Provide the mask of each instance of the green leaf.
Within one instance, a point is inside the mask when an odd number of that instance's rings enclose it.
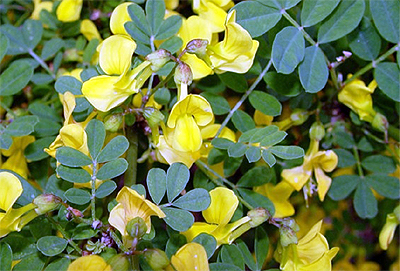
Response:
[[[268,86],[278,93],[285,96],[292,97],[296,96],[301,93],[302,88],[299,80],[297,76],[293,73],[292,73],[288,75],[280,73],[274,72],[268,72],[263,78],[265,82],[266,82]]]
[[[361,20],[363,16],[365,8],[365,0],[355,0],[353,1],[341,1],[338,7],[334,12],[329,18],[329,19],[322,24],[318,31],[318,43],[325,43],[336,40],[344,36],[349,33],[357,27]]]
[[[69,188],[64,194],[65,198],[70,202],[75,204],[82,205],[87,203],[90,202],[91,198],[91,197],[90,193],[85,190],[74,188]]]
[[[275,26],[281,18],[281,14],[278,9],[260,4],[259,2],[253,1],[245,1],[239,3],[235,5],[234,9],[236,10],[236,22],[246,29],[252,37],[257,37],[262,35]]]
[[[109,161],[114,160],[120,156],[125,153],[129,146],[129,143],[125,136],[119,135],[112,139],[104,148],[99,154],[97,157],[97,162],[99,163],[103,163]]]
[[[85,224],[87,223],[82,223],[75,227],[72,235],[72,239],[75,240],[82,240],[89,239],[93,237],[97,234],[98,230],[95,230],[90,227],[92,226]]]
[[[182,47],[183,43],[182,39],[181,38],[176,36],[172,36],[172,37],[164,41],[159,47],[159,49],[164,49],[169,51],[173,54],[175,53]]]
[[[275,174],[274,170],[268,167],[264,166],[256,166],[245,173],[240,179],[237,184],[238,187],[247,187],[252,188],[250,187],[260,186],[275,179]]]
[[[357,148],[362,151],[367,152],[372,152],[374,149],[372,145],[366,137],[365,136],[360,139],[360,140],[357,144]]]
[[[59,237],[53,236],[47,236],[40,238],[37,242],[37,246],[38,250],[42,252],[44,255],[49,256],[55,256],[61,253],[67,247],[68,243],[65,239]]]
[[[47,105],[40,101],[36,101],[30,104],[29,105],[28,110],[33,114],[41,118],[45,118],[49,120],[57,122],[61,122],[61,119],[59,115],[56,111],[56,110]]]
[[[165,213],[166,217],[162,219],[173,229],[179,232],[182,232],[187,230],[192,226],[194,222],[194,218],[192,214],[188,211],[174,208],[170,208],[166,207],[168,208],[161,208],[164,213]]]
[[[326,18],[336,7],[339,4],[340,0],[315,0],[311,1],[304,1],[303,4],[301,11],[301,22],[303,27],[308,27],[316,24]]]
[[[66,258],[61,258],[52,262],[49,265],[48,264],[44,270],[45,271],[67,271],[68,267],[70,263],[70,260]]]
[[[365,181],[360,181],[362,182],[359,182],[358,186],[355,192],[353,201],[355,210],[360,217],[364,219],[367,218],[373,218],[377,215],[378,211],[377,201],[371,190],[368,186]]]
[[[146,188],[141,184],[135,184],[131,186],[131,189],[135,190],[137,192],[141,195],[145,197],[146,197]]]
[[[96,193],[96,198],[103,198],[111,194],[117,187],[116,183],[113,181],[108,181],[104,182],[97,188]]]
[[[27,135],[31,134],[34,130],[35,125],[36,125],[39,120],[40,119],[36,116],[20,116],[22,117],[17,117],[12,123],[7,126],[7,128],[4,133],[6,133],[14,137]]]
[[[6,54],[9,47],[10,41],[9,43],[9,38],[5,35],[0,32],[0,62],[1,62]]]
[[[99,40],[95,38],[94,38],[92,39],[91,39],[86,47],[83,52],[83,62],[85,62],[90,63],[93,57],[96,52],[96,50],[99,44]]]
[[[7,24],[0,26],[0,31],[7,37],[9,41],[9,45],[6,54],[9,55],[15,55],[27,53],[29,48],[25,45],[25,42],[22,35],[21,36],[21,32],[20,28]]]
[[[54,81],[55,80],[50,74],[40,73],[34,73],[30,81],[36,85],[48,85]]]
[[[257,267],[252,254],[244,241],[240,239],[237,239],[235,242],[237,247],[238,247],[242,255],[246,265],[247,265],[250,270],[257,270]]]
[[[13,95],[17,93],[23,89],[28,83],[33,75],[34,69],[28,61],[22,60],[24,61],[20,61],[11,63],[7,69],[1,73],[0,78],[0,96],[6,96]]]
[[[338,165],[337,165],[339,168],[350,167],[356,164],[356,161],[352,153],[344,149],[334,149],[334,151],[338,156]]]
[[[306,92],[315,93],[323,89],[328,79],[329,71],[327,65],[325,61],[324,54],[320,48],[316,46],[310,46],[305,49],[305,54],[303,62],[299,64],[298,72],[299,70],[300,81]]]
[[[273,64],[278,73],[288,74],[292,73],[297,66],[302,60],[304,58],[305,46],[305,42],[302,33],[296,28],[292,26],[288,26],[281,30],[276,36],[272,46],[272,58]]]
[[[41,55],[41,57],[43,60],[47,60],[51,57],[55,55],[64,45],[64,41],[62,39],[58,38],[52,38],[44,43]]]
[[[87,134],[87,141],[89,152],[93,159],[96,159],[100,151],[103,146],[106,134],[103,122],[100,122],[102,121],[96,119],[92,119],[87,125],[85,129],[85,130]]]
[[[268,254],[269,246],[269,239],[267,234],[263,228],[261,227],[257,227],[256,229],[255,238],[255,242],[254,246],[256,259],[257,270],[261,270],[266,259]]]
[[[226,178],[227,177],[233,175],[237,170],[240,166],[242,162],[243,158],[244,157],[233,158],[235,157],[228,157],[224,162],[224,167],[223,171]]]
[[[57,149],[56,153],[56,157],[57,161],[64,165],[71,167],[79,167],[86,166],[92,164],[92,160],[87,156],[81,152],[77,150],[70,147],[61,147]]]
[[[254,121],[251,116],[247,113],[241,110],[236,110],[233,115],[232,117],[232,121],[235,126],[239,131],[244,132],[251,129],[255,128],[255,124]]]
[[[165,13],[165,3],[164,1],[156,0],[147,0],[146,3],[145,10],[146,8],[146,18],[151,30],[152,36],[155,36],[159,31],[161,24],[162,24]]]
[[[12,250],[9,244],[5,242],[1,242],[3,243],[0,243],[0,270],[8,271],[13,269],[11,267],[12,265],[12,261],[13,257]]]
[[[182,19],[179,15],[175,15],[170,17],[169,17],[161,23],[159,30],[155,37],[155,40],[164,40],[169,38],[176,34],[179,30],[182,24]],[[160,17],[163,18],[163,16]]]
[[[271,167],[275,165],[276,161],[276,159],[274,155],[272,154],[270,150],[263,150],[262,153],[262,157],[265,162]]]
[[[105,163],[99,170],[96,176],[98,179],[103,180],[107,180],[121,175],[127,170],[128,166],[128,162],[123,158],[118,158],[118,159]]]
[[[216,249],[217,243],[216,239],[211,235],[204,233],[202,233],[198,235],[191,241],[198,243],[202,245],[206,251],[208,259],[210,259]]]
[[[222,263],[233,264],[242,270],[245,270],[245,262],[243,258],[242,254],[237,246],[233,245],[223,245],[219,254],[220,258],[222,261]]]
[[[354,54],[363,59],[369,61],[375,60],[378,56],[380,51],[381,45],[381,39],[380,37],[371,23],[368,19],[364,18],[360,26],[356,28],[353,32],[348,35],[348,39],[350,48]]]
[[[400,5],[399,1],[374,0],[369,2],[370,4],[370,11],[375,25],[382,37],[388,41],[394,43],[398,43],[400,40],[400,27],[399,29],[400,21],[399,17],[400,11]]]
[[[239,74],[231,72],[224,72],[226,73],[218,74],[219,79],[228,87],[234,91],[242,93],[246,91],[248,87],[247,81],[245,77],[241,74]]]
[[[400,195],[400,186],[399,179],[395,177],[391,176],[374,174],[373,175],[369,175],[365,177],[366,180],[369,186],[372,188],[382,196],[387,198],[394,199],[399,199]]]
[[[328,196],[334,200],[337,201],[342,200],[348,197],[357,186],[362,181],[358,175],[343,175],[333,178],[331,185],[328,192]]]
[[[22,33],[25,45],[30,49],[34,49],[39,42],[41,41],[42,37],[43,29],[41,21],[28,19],[24,23],[22,27]]]
[[[166,244],[165,252],[169,259],[170,258],[182,247],[182,246],[186,244],[186,238],[184,235],[180,234],[172,234],[168,240]]]
[[[11,136],[10,135],[6,133],[2,133],[1,135],[0,133],[0,149],[7,150],[11,147],[13,141]]]
[[[153,168],[148,172],[147,179],[147,185],[150,195],[152,199],[155,204],[159,204],[164,196],[166,191],[166,175],[165,171],[159,168]]]
[[[246,154],[246,157],[250,164],[256,162],[261,159],[261,149],[258,147],[254,146],[250,146],[246,151],[245,156]]]
[[[62,179],[72,183],[86,183],[91,181],[91,175],[85,170],[81,168],[74,168],[61,165],[59,165],[56,170],[58,177],[59,175]]]
[[[276,156],[277,156],[282,159],[293,159],[300,158],[304,156],[304,151],[301,147],[295,146],[274,146],[270,148],[270,151]]]
[[[251,206],[255,208],[260,207],[267,209],[270,213],[272,216],[275,212],[275,208],[272,202],[266,197],[254,191],[242,188],[238,188],[238,190],[243,199],[248,202]]]
[[[127,32],[134,40],[144,44],[149,44],[150,40],[150,37],[141,30],[134,22],[130,21],[129,21],[124,24],[125,29]]]
[[[238,142],[231,145],[228,149],[228,155],[231,157],[241,157],[245,154],[248,147],[248,146]]]
[[[63,201],[66,200],[64,196],[64,192],[70,188],[74,187],[73,186],[73,184],[69,182],[66,182],[58,178],[57,178],[55,174],[51,175],[46,184],[44,191],[46,193],[50,193],[62,198]]]
[[[396,170],[396,166],[392,158],[388,157],[389,156],[377,155],[371,155],[362,160],[361,164],[366,170],[371,171],[375,173],[392,173]]]
[[[400,95],[399,91],[400,87],[400,70],[397,64],[395,63],[384,62],[378,64],[374,70],[374,77],[377,82],[379,87],[388,97],[397,102],[400,102]]]
[[[39,118],[39,122],[35,125],[34,129],[35,131],[35,135],[39,137],[57,135],[62,126],[57,122],[44,118]]]
[[[224,161],[226,157],[226,152],[216,148],[211,148],[211,149],[208,154],[207,159],[207,163],[210,165],[214,165],[216,164]]]
[[[211,201],[210,196],[207,190],[201,188],[198,188],[191,190],[187,193],[172,203],[173,206],[186,210],[194,212],[198,212],[207,209],[210,204]]]
[[[148,36],[150,37],[151,36],[151,32],[150,27],[147,21],[146,17],[142,8],[138,5],[134,3],[133,3],[127,7],[128,13],[132,20],[138,28],[140,30]]]
[[[172,202],[181,192],[186,186],[189,180],[190,174],[189,170],[184,164],[180,163],[173,163],[169,168],[167,171],[166,181],[167,185],[167,194],[168,202]]]
[[[62,76],[56,80],[55,87],[55,89],[58,93],[63,94],[67,91],[68,91],[75,95],[81,95],[82,82],[71,76]]]
[[[265,137],[260,143],[261,146],[272,146],[277,144],[284,140],[286,138],[287,134],[286,132],[282,131],[279,130]]]
[[[53,142],[55,138],[53,137],[45,137],[39,139],[28,145],[24,151],[25,158],[31,161],[38,161],[48,157],[48,153],[44,152],[44,148],[46,148]]]
[[[166,105],[170,102],[171,98],[171,94],[169,90],[169,89],[163,87],[163,88],[158,89],[156,93],[154,94],[154,98],[156,102],[163,105]]]
[[[257,0],[260,2],[266,5],[272,5],[279,9],[279,10],[284,9],[288,9],[297,5],[301,0],[264,0]]]
[[[279,101],[273,96],[264,92],[255,90],[251,93],[249,97],[249,100],[252,106],[256,109],[267,115],[273,116],[277,116],[281,114],[282,107]]]
[[[202,96],[207,99],[207,100],[210,104],[212,108],[213,113],[216,115],[222,115],[227,114],[230,110],[231,109],[229,104],[227,100],[223,97],[222,96],[207,92],[204,92],[200,94]]]
[[[235,142],[230,141],[229,139],[223,138],[214,138],[211,142],[214,147],[220,149],[225,149],[225,150],[229,148]]]
[[[240,268],[233,264],[225,263],[212,263],[210,264],[209,265],[210,271],[228,271],[226,270],[233,271],[240,271],[244,270]]]
[[[16,264],[12,270],[15,271],[29,270],[30,271],[42,271],[44,267],[46,258],[40,253],[36,250],[36,245],[35,247],[36,253],[30,255],[26,257],[23,257],[20,262]]]
[[[353,148],[356,144],[352,135],[342,130],[336,130],[334,134],[335,140],[335,141],[340,147],[349,149]]]
[[[263,128],[258,128],[247,131],[241,135],[238,141],[239,142],[259,143],[265,137],[279,130],[280,129],[276,126],[274,125],[270,125]]]

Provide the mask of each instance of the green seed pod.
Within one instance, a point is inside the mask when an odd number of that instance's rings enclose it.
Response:
[[[147,227],[145,221],[140,217],[136,217],[128,222],[126,226],[126,230],[127,232],[131,237],[140,239],[145,233],[146,235]]]
[[[169,264],[170,262],[165,252],[159,249],[154,248],[156,249],[148,249],[144,251],[143,255],[145,259],[150,266],[153,270],[162,270],[166,268]]]

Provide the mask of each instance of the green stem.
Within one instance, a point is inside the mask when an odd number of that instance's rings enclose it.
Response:
[[[125,248],[122,242],[115,232],[112,230],[109,231],[110,235],[119,248],[119,249],[125,253],[129,252],[127,251],[129,250]]]
[[[126,128],[126,136],[128,140],[129,144],[128,150],[127,151],[126,158],[128,163],[128,167],[125,173],[124,180],[124,185],[129,187],[135,184],[136,184],[137,172],[137,168],[138,146],[138,132],[136,128],[135,130],[135,126],[131,126]]]
[[[375,60],[370,63],[361,69],[357,72],[351,77],[344,81],[343,85],[345,85],[349,83],[355,79],[362,75],[371,69],[376,67],[376,65],[386,59],[386,58],[394,53],[400,49],[400,43],[390,49]]]
[[[54,225],[55,225],[57,229],[63,236],[74,249],[80,254],[82,254],[82,251],[78,246],[73,240],[69,238],[66,232],[62,226],[60,224],[47,214],[46,215],[47,219]]]
[[[169,74],[168,74],[166,78],[157,84],[157,86],[156,86],[149,91],[147,92],[147,96],[149,97],[153,95],[156,91],[162,87],[173,77],[175,69],[173,68]]]
[[[93,160],[92,163],[92,167],[93,167],[92,171],[91,182],[91,212],[93,223],[96,219],[96,208],[95,204],[96,198],[95,199],[96,189],[96,182],[97,176],[96,178],[97,170],[97,161]]]
[[[52,77],[54,79],[56,78],[55,74],[51,72],[51,71],[47,64],[35,53],[34,53],[32,49],[29,49],[28,53],[45,69]]]
[[[356,158],[358,173],[360,174],[358,175],[362,177],[364,176],[363,171],[361,165],[360,159],[358,151],[356,147],[353,147],[353,151],[354,157]]]
[[[215,138],[219,136],[225,126],[226,126],[236,110],[238,110],[243,103],[252,92],[272,65],[272,59],[270,59],[270,60],[266,66],[247,91],[245,93],[242,97],[236,104],[234,107],[228,114],[222,123],[218,131],[215,136]]]

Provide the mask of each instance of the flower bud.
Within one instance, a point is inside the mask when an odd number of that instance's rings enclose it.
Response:
[[[143,114],[148,123],[151,128],[158,126],[160,122],[162,122],[164,119],[164,115],[157,109],[150,107],[145,107],[144,112]]]
[[[300,125],[304,123],[308,118],[309,116],[308,112],[302,109],[295,109],[290,116],[290,118],[292,121],[293,125]]]
[[[322,123],[320,122],[314,122],[310,129],[310,139],[313,140],[321,141],[325,135],[325,130]]]
[[[106,116],[104,119],[104,125],[106,130],[112,132],[117,132],[123,122],[123,116],[120,114],[113,114]]]
[[[388,128],[388,122],[385,116],[379,113],[376,113],[372,122],[372,126],[376,129],[382,132],[386,131]]]
[[[129,235],[134,238],[141,238],[145,233],[146,235],[147,227],[145,221],[140,217],[136,217],[128,222],[126,226],[126,230]]]
[[[247,213],[247,216],[250,217],[251,221],[250,219],[249,223],[252,228],[256,227],[260,225],[270,218],[270,214],[269,211],[263,208],[259,207],[251,210]]]
[[[208,40],[200,39],[194,39],[187,43],[186,48],[186,52],[194,54],[198,57],[203,59],[206,54],[207,47],[209,43]]]
[[[151,53],[144,58],[148,61],[151,62],[151,69],[154,73],[155,72],[161,69],[170,59],[171,53],[168,51],[164,49],[160,49],[156,51]]]
[[[291,228],[293,231],[298,232],[300,229],[299,225],[296,222],[293,218],[288,218],[284,219],[281,223],[283,225]]]
[[[395,230],[399,222],[396,217],[394,213],[389,213],[386,218],[386,222],[380,233],[379,238],[380,247],[384,250],[388,250],[387,249],[389,245],[392,241],[394,236]]]
[[[165,252],[159,249],[154,248],[156,249],[148,249],[144,251],[143,255],[145,259],[150,266],[153,270],[162,270],[166,268],[169,264],[170,262]]]
[[[112,257],[107,261],[108,265],[110,265],[112,270],[126,271],[129,270],[130,264],[127,256],[123,254],[117,254]]]
[[[193,75],[190,67],[186,64],[182,62],[181,61],[175,69],[174,82],[175,80],[176,85],[179,85],[184,84],[189,85],[191,84],[193,79]]]
[[[33,203],[38,207],[34,210],[37,214],[41,215],[54,210],[60,207],[62,200],[58,197],[52,194],[44,194],[37,196],[33,201]]]
[[[280,241],[282,246],[285,247],[291,244],[297,244],[298,241],[297,238],[295,231],[291,228],[286,226],[282,226],[279,228],[280,236]]]
[[[76,61],[81,62],[82,60],[82,56],[81,56],[76,48],[71,48],[73,49],[68,49],[64,52],[64,56],[63,56],[65,61]]]

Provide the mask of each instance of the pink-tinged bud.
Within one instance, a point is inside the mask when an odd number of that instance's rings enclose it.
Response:
[[[157,109],[150,107],[146,107],[143,114],[148,123],[151,128],[157,127],[161,121],[162,122],[164,119],[164,115]]]
[[[170,60],[171,54],[170,52],[164,49],[160,49],[156,51],[151,53],[144,58],[148,61],[151,62],[151,68],[153,72],[155,72],[162,68],[166,63]]]
[[[206,55],[207,47],[209,43],[208,40],[200,39],[194,39],[187,43],[186,48],[186,52],[194,54],[200,58],[202,58]]]
[[[193,79],[193,75],[190,67],[186,64],[182,62],[181,61],[175,69],[174,82],[175,80],[176,85],[179,85],[184,84],[189,85],[191,84]]]
[[[321,141],[325,135],[325,130],[323,124],[320,122],[314,122],[310,129],[310,139],[313,140]]]
[[[33,201],[33,203],[38,207],[34,210],[37,214],[41,215],[59,208],[61,205],[62,200],[58,197],[52,194],[44,194],[37,196]]]
[[[148,249],[143,252],[143,254],[144,258],[153,270],[163,270],[168,266],[170,262],[165,252],[159,249]]]
[[[271,217],[269,211],[263,208],[259,207],[251,210],[247,213],[247,216],[250,217],[251,221],[250,219],[249,223],[252,228],[259,226]]]
[[[283,225],[279,228],[280,236],[280,242],[283,247],[285,247],[291,244],[297,244],[298,240],[295,232],[292,228]]]
[[[123,122],[123,116],[120,114],[112,114],[107,116],[106,116],[104,120],[104,125],[106,130],[112,132],[117,132],[121,126]]]
[[[377,112],[372,122],[372,126],[376,129],[382,132],[387,131],[389,124],[385,116]]]

